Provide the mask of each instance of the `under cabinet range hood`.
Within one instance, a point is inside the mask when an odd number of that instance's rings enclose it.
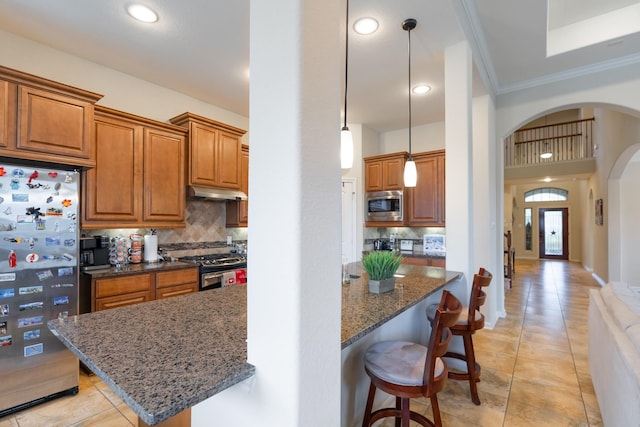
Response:
[[[247,200],[247,196],[243,191],[220,188],[216,188],[201,186],[196,186],[192,185],[187,187],[187,194],[189,197],[215,200]]]

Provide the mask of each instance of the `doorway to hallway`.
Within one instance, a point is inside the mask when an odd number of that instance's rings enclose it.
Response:
[[[539,208],[539,258],[544,259],[557,259],[568,260],[569,253],[568,242],[568,208]]]

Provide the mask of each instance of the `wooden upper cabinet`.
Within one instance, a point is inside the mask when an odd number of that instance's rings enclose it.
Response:
[[[218,167],[217,174],[218,178],[217,185],[225,188],[240,189],[242,180],[241,175],[241,135],[235,135],[221,130],[218,135],[218,149],[216,155],[216,163]]]
[[[25,86],[20,86],[18,93],[19,115],[17,149],[57,155],[74,157],[88,161],[93,157],[93,147],[91,133],[91,127],[93,115],[93,104],[88,102]]]
[[[239,201],[227,201],[226,214],[226,227],[248,227],[248,200],[241,200]],[[241,161],[241,183],[240,190],[248,195],[248,187],[249,151],[249,146],[242,144]]]
[[[445,152],[442,150],[438,151],[417,154],[413,156],[416,165],[418,181],[416,187],[405,189],[405,195],[407,202],[405,225],[412,226],[445,226]]]
[[[376,156],[365,158],[365,191],[370,192],[392,190],[402,190],[404,187],[403,180],[404,164],[407,157],[407,153],[396,153],[388,155]]]
[[[95,165],[93,132],[92,127],[94,103],[103,96],[97,94],[6,68],[0,66],[0,116],[0,147],[7,148],[0,151],[0,156],[86,167],[91,167]],[[11,129],[15,122],[15,132]]]
[[[148,222],[159,221],[184,222],[185,214],[185,135],[154,128],[146,128],[144,139],[144,210],[143,221]]]
[[[200,116],[190,113],[185,113],[171,119],[170,122],[176,125],[186,127],[189,131],[189,141],[187,145],[187,185],[198,185],[217,188],[223,188],[239,190],[241,185],[241,140],[246,131]]]
[[[409,153],[403,152],[365,158],[365,191],[370,192],[390,190],[404,190],[404,221],[398,224],[388,223],[366,222],[366,226],[412,226],[416,227],[433,226],[441,227],[445,225],[445,150],[439,150],[430,152],[418,153],[413,155],[417,171],[417,185],[413,188],[405,188],[403,181],[404,164]]]
[[[11,138],[10,131],[10,126],[12,121],[10,117],[10,86],[9,82],[0,80],[0,147],[7,147]]]
[[[133,227],[162,228],[185,227],[185,155],[186,133],[184,129],[126,113],[97,106],[94,124],[96,144],[96,167],[84,172],[83,189],[83,228],[129,228]]]
[[[109,115],[97,113],[95,117],[94,127],[96,144],[96,167],[85,171],[85,176],[83,182],[83,226],[94,221],[111,221],[132,223],[139,222],[142,216],[142,209],[143,128],[140,124]]]

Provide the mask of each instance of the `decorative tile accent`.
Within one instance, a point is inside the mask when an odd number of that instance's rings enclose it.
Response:
[[[192,243],[206,243],[211,246],[226,246],[227,236],[232,236],[233,241],[247,242],[247,228],[226,228],[226,203],[222,201],[208,201],[187,199],[185,212],[186,228],[166,229],[157,229],[159,247],[175,244]],[[85,234],[92,235],[105,235],[110,237],[121,236],[128,236],[133,233],[148,234],[150,229],[103,229],[101,230],[90,230]]]

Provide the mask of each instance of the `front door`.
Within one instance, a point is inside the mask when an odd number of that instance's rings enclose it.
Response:
[[[539,258],[550,259],[559,259],[568,260],[568,208],[541,208],[539,211]]]

